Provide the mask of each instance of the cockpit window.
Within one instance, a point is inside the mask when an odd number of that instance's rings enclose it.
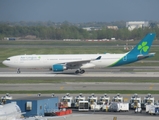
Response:
[[[8,61],[10,61],[10,59],[5,59]]]

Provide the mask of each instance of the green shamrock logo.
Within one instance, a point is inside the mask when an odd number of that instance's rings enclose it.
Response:
[[[149,48],[149,46],[147,46],[147,42],[142,42],[142,44],[137,46],[139,47],[136,49],[140,50],[140,54],[142,54],[142,50],[143,52],[147,52]]]

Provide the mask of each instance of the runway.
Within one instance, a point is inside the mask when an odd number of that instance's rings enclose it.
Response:
[[[57,73],[57,72],[50,71],[47,69],[21,69],[21,74],[17,74],[16,71],[16,69],[8,68],[0,68],[0,80],[3,77],[37,77],[46,77],[44,78],[53,77],[159,77],[159,67],[117,67],[117,68],[99,69],[86,69],[86,73],[82,74],[74,74],[74,71],[76,70],[69,70],[62,72]],[[133,72],[137,69],[141,70],[140,71],[140,72]],[[154,70],[154,72],[147,72],[148,70],[150,71]],[[144,71],[147,70],[146,72],[141,72],[143,71]]]
[[[73,72],[71,73],[61,73],[45,72],[23,72],[20,74],[15,73],[17,72],[0,72],[0,78],[3,77],[13,77],[11,78],[16,77],[42,77],[46,78],[51,77],[159,77],[159,72],[87,72],[83,74],[74,74]]]
[[[159,72],[91,72],[83,74],[66,73],[49,73],[39,72],[41,73],[37,72],[39,73],[36,72],[32,73],[28,72],[24,72],[20,74],[18,74],[14,72],[0,72],[0,77],[46,77],[44,78],[51,77],[159,77]]]

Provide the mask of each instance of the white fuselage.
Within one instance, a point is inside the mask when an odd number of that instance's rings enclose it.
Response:
[[[88,62],[89,63],[85,63],[80,67],[83,68],[103,68],[109,66],[117,61],[125,55],[126,54],[66,54],[59,54],[55,55],[21,55],[10,57],[7,60],[3,61],[3,64],[10,67],[19,68],[50,68],[55,64],[64,64],[69,62],[73,62],[80,61],[88,60],[92,59],[92,61]],[[101,59],[97,60],[93,60],[94,59],[98,57],[99,56],[101,56]]]

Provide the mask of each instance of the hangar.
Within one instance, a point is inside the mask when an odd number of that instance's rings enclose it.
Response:
[[[132,31],[132,30],[145,27],[149,27],[149,22],[145,21],[128,21],[130,22],[126,22],[126,26],[128,29],[128,30]]]

